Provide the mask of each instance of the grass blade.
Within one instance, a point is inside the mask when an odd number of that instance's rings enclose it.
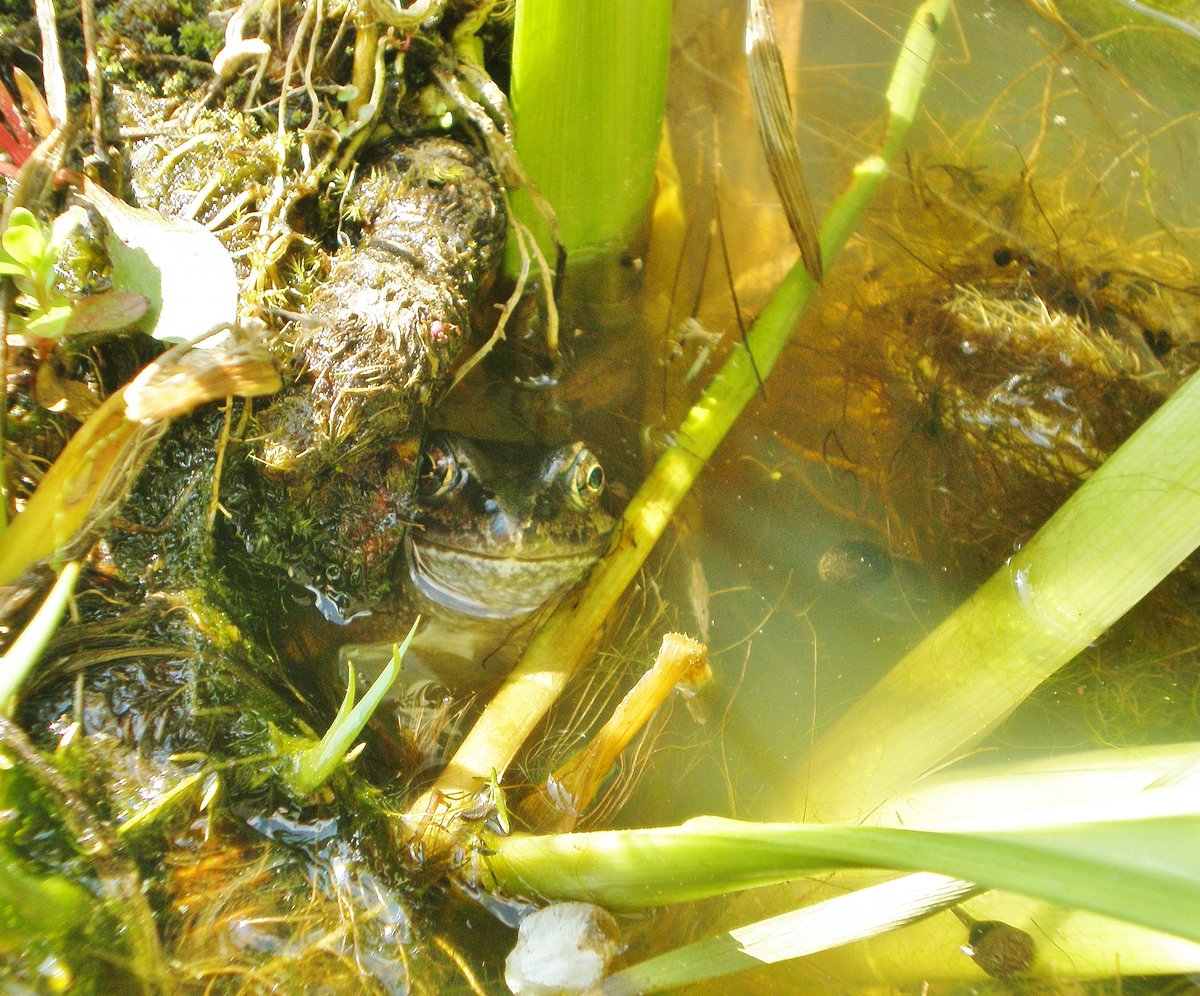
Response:
[[[936,913],[980,891],[974,884],[929,873],[918,873],[865,888],[833,899],[757,921],[645,961],[606,979],[600,990],[608,996],[631,996],[638,993],[651,993],[804,956],[884,933]]]
[[[0,708],[6,716],[11,716],[16,694],[37,663],[47,643],[57,627],[63,612],[75,588],[81,568],[80,562],[72,561],[64,566],[49,593],[28,624],[0,660]]]

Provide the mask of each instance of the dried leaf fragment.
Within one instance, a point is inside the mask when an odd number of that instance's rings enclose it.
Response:
[[[807,271],[818,282],[822,280],[823,271],[817,226],[800,162],[799,146],[793,130],[791,105],[769,0],[749,0],[745,40],[752,102],[760,138],[772,179]]]

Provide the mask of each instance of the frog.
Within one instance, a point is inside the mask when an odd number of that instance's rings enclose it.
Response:
[[[579,580],[605,550],[616,521],[608,508],[605,472],[594,452],[579,440],[548,446],[481,440],[438,430],[425,437],[419,457],[414,516],[403,539],[393,592],[372,611],[341,626],[321,625],[316,643],[310,639],[305,652],[329,655],[336,644],[340,669],[351,666],[367,681],[381,669],[418,615],[422,620],[404,661],[405,674],[431,679],[453,690],[479,689],[493,683],[507,671],[541,611]]]

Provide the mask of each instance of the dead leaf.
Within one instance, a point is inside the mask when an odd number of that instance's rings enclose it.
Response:
[[[83,192],[110,228],[105,244],[112,262],[112,283],[123,291],[143,296],[149,304],[140,326],[158,340],[184,343],[198,338],[215,326],[235,322],[238,302],[238,281],[231,256],[218,239],[202,225],[186,219],[168,218],[157,211],[130,206],[87,179]]]
[[[798,143],[795,136],[789,95],[769,0],[748,0],[746,46],[752,102],[761,142],[774,185],[779,196],[806,270],[819,283],[823,272],[817,225],[802,170]]]

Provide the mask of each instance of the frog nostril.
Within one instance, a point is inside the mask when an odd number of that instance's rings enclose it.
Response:
[[[491,513],[492,518],[488,528],[494,540],[500,543],[509,544],[515,543],[522,534],[522,524],[509,515],[502,512],[497,506]]]

